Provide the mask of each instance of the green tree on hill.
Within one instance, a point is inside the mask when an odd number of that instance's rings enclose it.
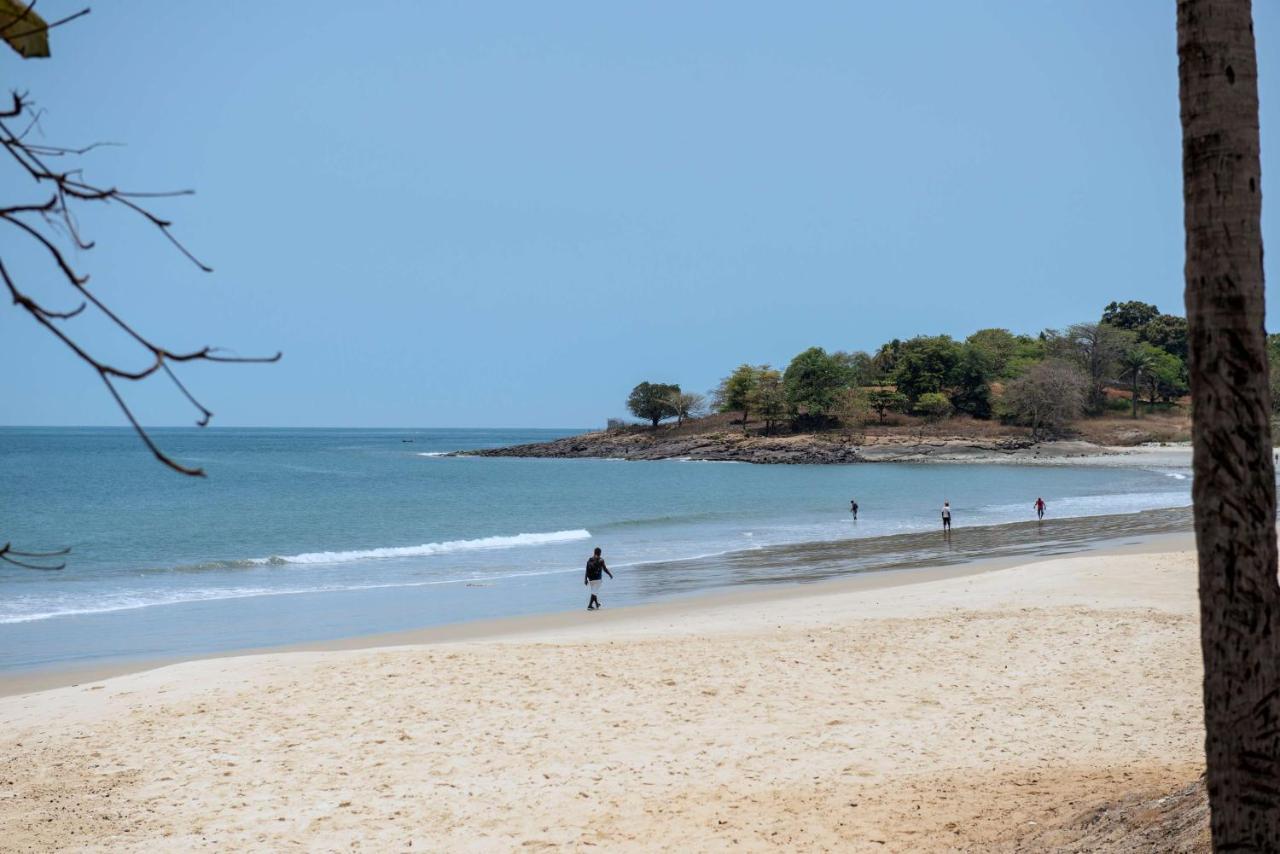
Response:
[[[960,361],[963,347],[948,335],[935,336],[919,336],[901,344],[898,351],[893,377],[896,388],[914,402],[924,393],[941,393],[951,386],[955,370]]]
[[[945,394],[937,392],[927,392],[919,396],[915,407],[917,412],[929,423],[937,423],[950,415],[952,411],[952,404]]]
[[[870,381],[876,383],[883,383],[890,380],[896,370],[898,357],[903,342],[896,338],[878,348],[871,361],[875,372]]]
[[[1175,315],[1162,314],[1148,323],[1141,332],[1142,339],[1185,362],[1188,355],[1187,345],[1188,329],[1186,319]]]
[[[965,345],[950,378],[951,382],[950,400],[956,410],[980,419],[989,419],[992,413],[990,381],[995,374],[991,361],[985,351],[979,348]]]
[[[906,408],[908,401],[905,395],[895,390],[875,389],[867,393],[867,402],[872,411],[876,412],[880,424],[884,423],[889,412],[901,412]]]
[[[1114,301],[1105,306],[1100,322],[1116,328],[1128,330],[1140,334],[1146,326],[1160,316],[1159,310],[1155,305],[1139,301],[1129,301],[1121,303]]]
[[[732,374],[724,378],[713,393],[713,404],[719,413],[741,411],[743,432],[747,431],[749,412],[752,406],[752,396],[761,373],[767,366],[758,368],[744,363],[734,370]]]
[[[772,435],[776,426],[786,418],[788,409],[786,392],[782,373],[764,364],[757,371],[755,385],[750,395],[750,405],[764,422],[766,435]]]
[[[869,418],[870,410],[867,393],[861,388],[855,387],[841,388],[837,393],[833,413],[842,427],[846,441],[859,442],[859,430]]]
[[[1138,406],[1140,389],[1146,374],[1152,367],[1154,363],[1154,359],[1152,351],[1161,352],[1157,349],[1142,341],[1126,349],[1119,357],[1119,364],[1122,378],[1127,377],[1130,383],[1132,411],[1132,417],[1136,419],[1139,415]]]
[[[862,351],[847,352],[837,351],[831,355],[843,372],[843,384],[852,387],[859,387],[873,384],[877,374],[877,370],[870,355]]]
[[[1144,342],[1143,346],[1149,348],[1151,362],[1146,372],[1144,381],[1148,392],[1150,408],[1154,408],[1158,398],[1167,400],[1184,395],[1188,390],[1186,382],[1186,368],[1184,362],[1174,355],[1154,345]]]
[[[628,397],[627,406],[630,412],[638,418],[650,421],[654,429],[663,418],[674,417],[677,413],[671,402],[673,398],[681,393],[679,386],[675,384],[652,383],[645,381],[635,386]]]
[[[838,391],[846,385],[846,371],[839,361],[820,347],[811,347],[796,356],[788,366],[783,376],[787,397],[793,416],[820,424],[826,420],[834,408]]]
[[[1004,328],[990,328],[977,331],[965,340],[965,347],[975,349],[982,353],[989,363],[992,378],[1003,379],[1012,379],[1024,373],[1028,367],[1044,358],[1044,342],[1027,335],[1016,335]]]

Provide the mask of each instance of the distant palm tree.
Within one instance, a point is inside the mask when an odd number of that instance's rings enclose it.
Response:
[[[1153,356],[1143,348],[1135,346],[1122,353],[1119,360],[1121,371],[1120,377],[1129,377],[1131,389],[1132,415],[1134,419],[1138,419],[1138,406],[1141,382],[1143,377],[1150,372],[1153,366]]]
[[[1193,424],[1194,514],[1199,562],[1207,775],[1214,849],[1221,851],[1280,851],[1280,585],[1277,580],[1276,497],[1269,414],[1268,365],[1265,337],[1257,67],[1250,0],[1178,0],[1177,15],[1186,243],[1185,270]]]

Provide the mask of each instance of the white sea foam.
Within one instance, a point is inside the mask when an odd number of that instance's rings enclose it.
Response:
[[[454,452],[444,451],[435,451],[433,452],[421,452],[417,453],[417,456],[424,457],[441,457]]]
[[[590,532],[584,529],[536,533],[523,533],[512,536],[496,536],[467,540],[459,540],[428,543],[414,546],[303,553],[292,555],[252,559],[246,562],[253,565],[306,564],[331,564],[380,559],[418,557],[467,551],[501,549],[571,542],[590,538]]]
[[[417,581],[403,581],[367,584],[334,584],[277,588],[243,587],[200,589],[128,591],[105,597],[95,597],[92,601],[74,602],[58,600],[39,603],[40,610],[21,611],[22,603],[14,603],[12,613],[0,613],[0,625],[38,621],[60,617],[100,614],[162,606],[215,601],[303,594],[338,593],[395,588],[414,588],[458,584],[489,587],[495,581],[569,573],[577,574],[581,571],[575,568],[502,573],[482,576],[474,574],[468,576]]]
[[[1075,496],[1046,499],[1052,517],[1077,517],[1120,514],[1187,506],[1191,503],[1190,492],[1137,492],[1087,496]],[[1032,512],[1032,502],[993,505],[977,508],[978,512],[998,517],[1028,518]],[[998,518],[991,521],[1003,521]]]

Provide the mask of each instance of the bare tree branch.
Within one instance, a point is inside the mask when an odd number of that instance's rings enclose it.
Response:
[[[203,271],[212,271],[169,231],[172,223],[134,199],[164,198],[193,193],[189,189],[171,192],[138,192],[94,185],[82,179],[79,170],[57,171],[45,165],[44,156],[77,156],[92,150],[97,144],[75,149],[29,143],[5,121],[35,112],[25,95],[14,92],[12,108],[0,113],[0,144],[35,183],[48,185],[54,193],[47,201],[11,205],[0,209],[0,221],[17,229],[43,249],[69,285],[83,297],[79,306],[63,312],[46,308],[21,290],[0,258],[0,276],[15,305],[21,307],[99,375],[111,395],[145,446],[167,467],[187,475],[203,477],[203,469],[183,466],[158,447],[138,421],[113,381],[141,381],[161,371],[197,412],[197,426],[207,426],[214,413],[199,401],[173,370],[170,364],[197,361],[245,363],[277,362],[281,353],[263,357],[228,356],[209,346],[183,353],[158,344],[142,334],[95,295],[88,286],[89,276],[76,271],[52,236],[25,217],[38,217],[47,226],[60,221],[76,247],[86,251],[95,245],[82,237],[72,211],[75,202],[115,203],[131,210],[160,231],[180,252]],[[129,369],[100,360],[58,324],[80,315],[89,305],[148,353],[148,365],[138,369]]]
[[[49,309],[23,291],[5,266],[0,251],[0,278],[12,301],[99,375],[114,401],[142,442],[163,465],[187,476],[204,476],[203,469],[182,465],[162,450],[141,425],[115,382],[140,382],[161,371],[197,413],[196,426],[206,427],[214,413],[200,402],[174,371],[173,364],[200,361],[224,363],[262,363],[279,361],[281,353],[265,357],[240,357],[209,346],[183,353],[155,343],[114,312],[88,288],[89,276],[78,273],[59,246],[59,237],[67,239],[76,250],[90,251],[95,243],[82,236],[74,208],[79,203],[115,204],[129,210],[157,229],[180,253],[205,273],[213,270],[194,255],[171,231],[172,223],[145,206],[144,200],[190,195],[194,191],[132,191],[89,183],[80,167],[59,171],[47,166],[45,159],[81,157],[99,148],[119,144],[100,141],[76,148],[28,140],[32,135],[43,136],[40,120],[44,112],[36,109],[25,93],[13,91],[11,106],[0,108],[0,145],[35,184],[51,191],[48,201],[23,203],[0,207],[0,224],[14,227],[46,253],[66,283],[78,293],[79,305],[67,310]],[[147,353],[148,365],[132,370],[98,358],[64,328],[64,324],[82,315],[90,306]],[[90,13],[88,7],[47,24],[34,11],[36,0],[31,0],[22,11],[0,26],[0,38],[26,55],[17,45],[20,40],[66,24]],[[35,570],[61,570],[66,562],[50,562],[69,553],[69,549],[47,552],[18,551],[9,542],[0,547],[0,562]],[[19,132],[7,123],[25,116],[29,119]]]
[[[7,39],[16,39],[48,31],[71,22],[90,13],[90,9],[86,8],[58,20],[39,26],[32,27],[21,32],[13,33],[7,33],[8,29],[30,14],[36,3],[32,1],[20,16],[7,24],[0,32]]]
[[[0,561],[27,569],[46,571],[56,571],[65,568],[65,561],[54,564],[28,562],[31,559],[41,561],[64,556],[70,553],[70,549],[66,548],[49,552],[30,552],[14,550],[10,543],[5,543],[0,549]]]

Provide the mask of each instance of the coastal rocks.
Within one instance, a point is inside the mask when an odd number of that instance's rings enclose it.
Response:
[[[875,437],[857,444],[837,434],[806,434],[777,437],[752,436],[727,432],[686,435],[668,435],[646,431],[622,432],[599,431],[546,442],[461,452],[457,454],[482,457],[585,458],[632,460],[671,460],[714,462],[739,462],[767,465],[794,464],[849,464],[867,462],[972,462],[1031,461],[1044,458],[1064,458],[1099,452],[1099,447],[1085,442],[1036,443],[1021,436],[977,440],[963,437]]]

